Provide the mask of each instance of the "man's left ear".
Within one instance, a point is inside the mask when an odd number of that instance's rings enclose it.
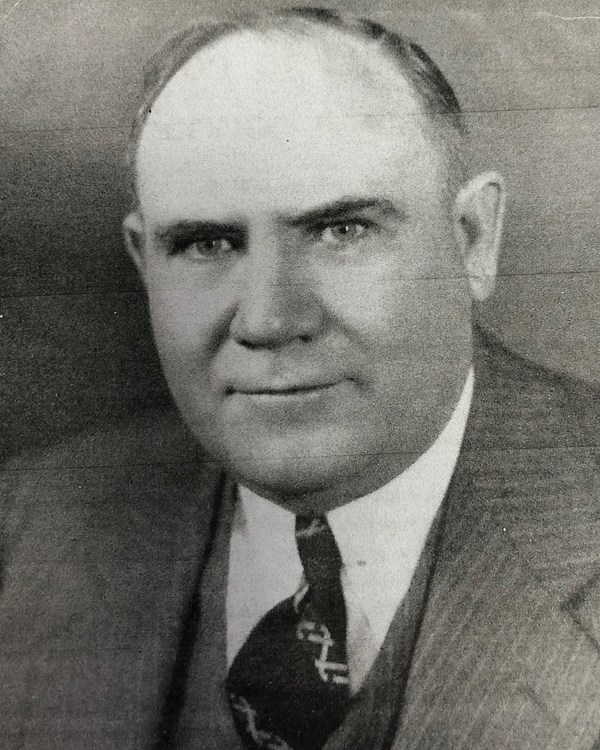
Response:
[[[478,175],[470,180],[460,189],[454,204],[454,225],[456,237],[463,259],[473,297],[478,301],[483,301],[493,292],[497,270],[502,232],[502,227],[505,204],[505,188],[502,176],[494,172],[487,172]]]
[[[128,253],[132,259],[142,279],[144,279],[144,237],[142,220],[138,210],[133,210],[123,219],[123,229],[125,242]]]

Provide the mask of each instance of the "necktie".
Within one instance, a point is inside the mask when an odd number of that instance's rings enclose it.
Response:
[[[332,532],[325,518],[296,517],[296,541],[306,583],[295,595],[277,605],[259,621],[238,653],[229,671],[227,685],[229,700],[236,728],[249,750],[319,750],[342,721],[349,705],[348,672],[346,653],[346,613],[340,576],[342,561]]]

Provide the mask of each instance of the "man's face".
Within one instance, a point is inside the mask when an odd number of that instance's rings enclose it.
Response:
[[[143,240],[137,261],[147,289],[155,338],[167,380],[181,412],[200,442],[245,484],[294,508],[323,510],[374,489],[398,473],[435,439],[461,392],[470,354],[470,299],[459,254],[455,245],[442,158],[424,129],[417,98],[388,61],[348,51],[348,41],[333,35],[326,48],[308,39],[271,40],[238,33],[201,52],[174,77],[156,101],[140,139],[137,167]]]

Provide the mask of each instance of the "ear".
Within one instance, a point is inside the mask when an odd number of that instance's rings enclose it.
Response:
[[[144,277],[145,265],[143,223],[140,214],[138,210],[134,210],[127,215],[123,221],[123,229],[125,242],[127,250],[143,280]]]
[[[453,218],[456,238],[463,258],[463,262],[468,277],[472,295],[478,301],[483,301],[492,294],[494,288],[500,248],[505,200],[505,188],[502,176],[494,172],[489,172],[478,175],[466,183],[459,192],[455,201]]]

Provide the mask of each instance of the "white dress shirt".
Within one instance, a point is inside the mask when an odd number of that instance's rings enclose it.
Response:
[[[445,495],[459,454],[472,398],[474,375],[470,369],[462,394],[450,419],[432,446],[400,475],[368,495],[329,511],[327,518],[340,550],[343,562],[342,581],[347,612],[347,646],[351,692],[356,692],[373,663],[397,609],[407,592],[431,525]],[[302,569],[295,542],[295,514],[243,487],[239,487],[239,500],[236,507],[231,539],[226,607],[227,619],[227,656],[229,665],[255,625],[271,608],[297,591],[302,581]]]

